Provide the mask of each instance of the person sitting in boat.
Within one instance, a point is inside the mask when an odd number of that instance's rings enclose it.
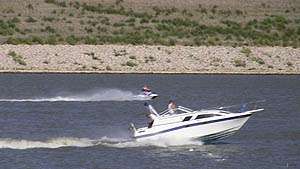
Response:
[[[170,114],[174,114],[175,113],[176,105],[174,101],[172,100],[170,100],[168,106],[168,110]]]
[[[152,93],[150,88],[146,85],[145,84],[142,90],[143,94],[148,96],[149,95]]]

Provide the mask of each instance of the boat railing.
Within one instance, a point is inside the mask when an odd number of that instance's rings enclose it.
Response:
[[[182,111],[186,113],[190,113],[194,111],[193,110],[182,106],[178,106],[177,108],[173,109],[173,112],[176,112],[173,114],[181,114],[179,113],[175,113],[179,111],[176,110],[178,110]],[[161,116],[171,113],[169,109],[167,109],[165,110],[158,114]]]
[[[167,109],[165,110],[158,114],[161,115],[159,116],[165,115],[169,113],[169,109]]]
[[[181,106],[178,106],[178,110],[179,109],[186,112],[193,112],[194,110]]]

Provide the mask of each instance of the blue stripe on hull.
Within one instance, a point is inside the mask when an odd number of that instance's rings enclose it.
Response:
[[[247,114],[245,115],[244,115],[232,117],[221,119],[213,120],[205,122],[194,123],[192,124],[184,125],[161,131],[156,133],[143,135],[141,136],[137,136],[133,138],[139,139],[138,138],[148,137],[164,133],[177,130],[185,128],[192,127],[200,125],[208,124],[218,122],[230,120],[235,119],[248,117],[252,115],[253,114]]]

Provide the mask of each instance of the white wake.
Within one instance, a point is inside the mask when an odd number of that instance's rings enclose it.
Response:
[[[20,149],[42,148],[51,148],[70,147],[86,147],[93,146],[93,144],[91,141],[91,140],[84,138],[60,138],[52,139],[44,141],[38,141],[22,140],[12,139],[6,138],[8,139],[0,139],[0,148]]]
[[[127,101],[142,100],[146,100],[143,98],[137,96],[139,95],[132,93],[134,92],[117,89],[99,89],[97,90],[92,90],[78,93],[66,94],[60,94],[54,97],[40,97],[32,98],[12,99],[0,99],[0,102],[60,102],[64,101],[75,102],[86,102],[107,101]]]
[[[113,138],[103,137],[99,139],[91,140],[93,139],[83,138],[76,138],[62,137],[60,138],[55,138],[43,141],[38,141],[24,140],[5,138],[0,139],[0,149],[6,148],[13,149],[23,149],[44,148],[48,148],[52,149],[64,147],[88,147],[101,145],[104,146],[117,148],[140,147],[152,146],[161,147],[177,146],[190,145],[202,145],[202,143],[197,141],[181,140],[168,140],[146,141],[139,141],[139,142],[132,140],[128,140]]]

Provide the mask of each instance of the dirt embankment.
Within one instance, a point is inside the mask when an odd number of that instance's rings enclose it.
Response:
[[[168,46],[158,46],[106,45],[13,45],[0,45],[0,71],[5,72],[75,72],[116,73],[234,73],[257,74],[300,74],[300,49],[296,49],[288,47],[233,47],[213,46],[209,47],[203,46],[198,47],[176,46],[166,47]]]

